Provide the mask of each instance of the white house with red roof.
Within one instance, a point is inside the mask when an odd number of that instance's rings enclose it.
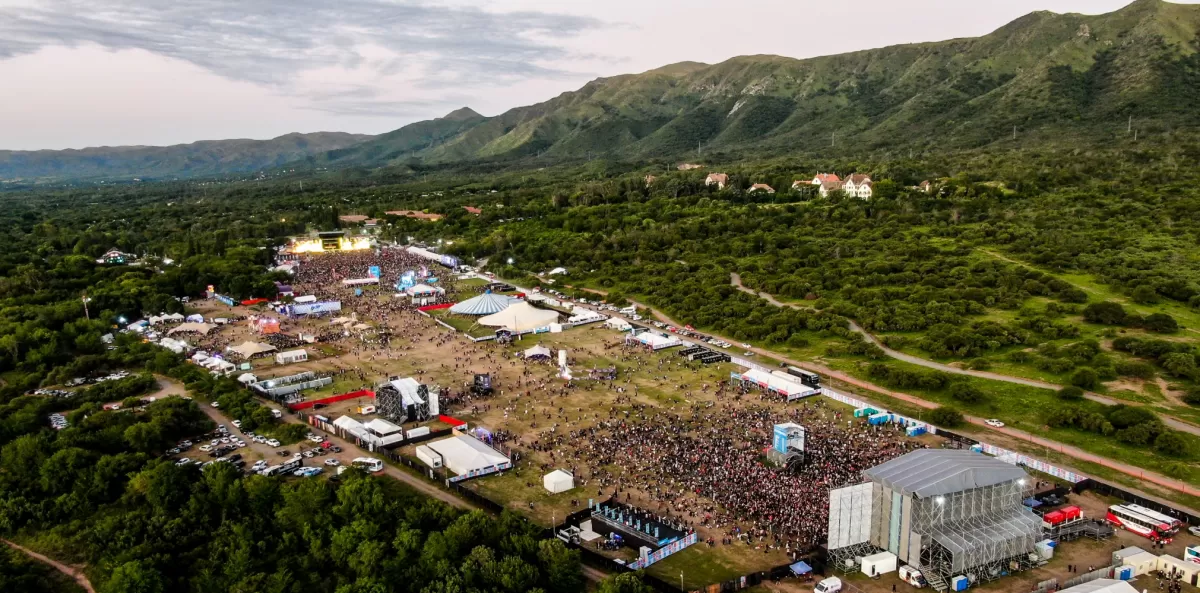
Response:
[[[723,173],[712,173],[707,176],[705,182],[706,186],[717,185],[719,190],[724,189],[728,181],[728,175]]]
[[[851,174],[842,185],[842,189],[847,195],[863,199],[867,199],[871,198],[873,190],[873,183],[870,177],[865,174]]]

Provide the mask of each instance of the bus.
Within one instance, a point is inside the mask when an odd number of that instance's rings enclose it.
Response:
[[[1182,521],[1152,509],[1139,505],[1130,503],[1122,506],[1133,512],[1159,522],[1167,525],[1166,533],[1173,535],[1177,533],[1183,525]]]
[[[791,375],[800,378],[802,384],[803,384],[814,389],[820,389],[820,376],[816,373],[804,370],[794,366],[786,366],[786,372]]]
[[[384,464],[381,460],[373,458],[361,457],[353,460],[352,465],[365,471],[370,472],[378,472],[384,470]]]
[[[1109,507],[1106,517],[1107,521],[1116,526],[1155,541],[1170,542],[1172,538],[1166,533],[1169,529],[1169,525],[1133,511],[1124,505],[1114,505]]]

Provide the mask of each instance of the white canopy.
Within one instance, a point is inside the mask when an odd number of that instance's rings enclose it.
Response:
[[[206,353],[202,352],[197,352],[190,358],[196,362],[202,362],[210,358]]]
[[[254,374],[248,373],[244,373],[237,378],[240,383],[245,384],[249,384],[258,382],[258,378]]]
[[[515,332],[525,331],[549,325],[558,320],[558,312],[539,309],[523,301],[509,307],[501,312],[483,317],[479,320],[479,324],[492,327],[503,327]]]
[[[551,350],[544,346],[538,345],[529,349],[524,352],[524,358],[529,359],[536,357],[541,357],[550,358],[552,354]]]
[[[413,295],[426,294],[431,294],[443,292],[439,289],[426,284],[417,284],[406,289],[406,292]]]
[[[238,354],[247,359],[257,355],[275,351],[275,347],[269,344],[252,342],[247,341],[237,346],[227,347],[226,350]]]
[[[401,431],[402,427],[381,418],[375,418],[364,424],[364,427],[382,436],[389,435]]]
[[[313,295],[307,295],[305,296],[295,297],[293,300],[294,303],[302,303],[300,304],[308,303],[312,303],[317,302],[317,297]]]
[[[573,475],[560,469],[545,475],[543,479],[544,488],[549,492],[555,494],[571,490],[574,486]]]
[[[206,335],[218,326],[210,324],[197,322],[190,322],[188,323],[184,323],[172,329],[167,332],[168,335],[174,335],[178,333],[197,333]]]
[[[501,312],[520,300],[516,298],[504,295],[489,293],[485,293],[478,296],[460,302],[452,306],[449,311],[454,314],[479,315],[489,315]]]

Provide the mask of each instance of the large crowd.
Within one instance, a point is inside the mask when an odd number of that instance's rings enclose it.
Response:
[[[920,446],[893,427],[869,426],[829,407],[819,397],[788,405],[777,398],[700,372],[703,364],[625,344],[615,334],[596,350],[572,350],[570,365],[589,359],[615,362],[590,372],[580,367],[574,380],[564,381],[556,377],[556,365],[522,360],[516,353],[532,344],[511,348],[489,342],[475,343],[420,316],[407,299],[351,298],[341,279],[364,277],[369,266],[380,266],[385,282],[393,282],[401,273],[428,265],[429,261],[399,250],[303,255],[292,283],[297,294],[313,294],[322,299],[340,299],[362,318],[377,325],[379,338],[348,341],[344,355],[329,360],[343,374],[359,377],[366,388],[393,373],[391,361],[408,360],[418,381],[440,383],[442,411],[478,417],[494,430],[495,442],[522,452],[540,467],[570,469],[587,497],[607,497],[654,512],[661,520],[695,529],[712,545],[742,541],[764,551],[779,550],[799,555],[824,539],[828,521],[828,490],[860,481],[862,471]],[[792,421],[808,429],[804,462],[778,468],[764,459],[774,424]],[[573,393],[608,392],[603,405],[584,408],[566,403]],[[494,394],[484,396],[471,390],[474,373],[490,373]],[[654,402],[641,388],[672,391],[675,403]],[[440,281],[454,299],[459,297],[448,272]],[[453,381],[433,381],[426,372]],[[579,329],[572,332],[607,331],[599,328]]]

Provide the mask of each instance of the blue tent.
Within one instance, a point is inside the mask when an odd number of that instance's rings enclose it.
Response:
[[[812,572],[812,568],[804,561],[799,561],[789,566],[790,570],[796,575],[802,575],[807,574]]]

